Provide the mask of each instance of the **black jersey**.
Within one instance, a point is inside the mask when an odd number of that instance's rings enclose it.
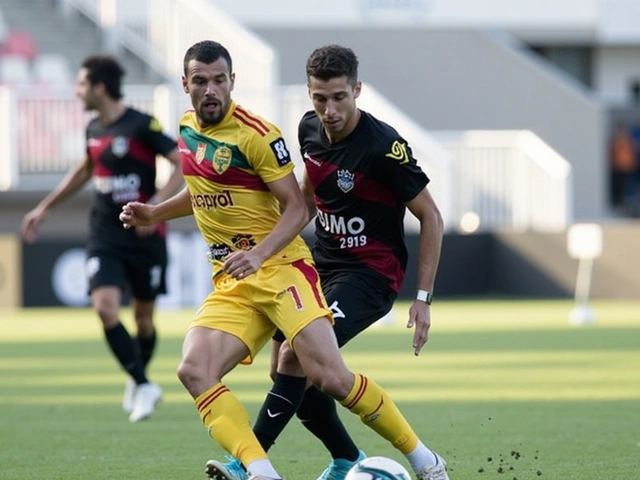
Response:
[[[177,146],[176,142],[164,134],[157,119],[132,108],[128,108],[123,115],[111,124],[105,125],[97,117],[88,124],[86,131],[87,154],[93,165],[93,172],[96,194],[90,218],[90,244],[138,245],[153,237],[141,238],[137,236],[134,229],[126,230],[118,218],[123,205],[130,201],[146,202],[156,193],[156,154],[166,155]],[[158,235],[163,236],[165,230],[163,225],[158,231]]]
[[[299,142],[306,170],[314,191],[317,216],[315,221],[316,243],[313,248],[314,259],[321,274],[355,269],[374,277],[382,278],[393,291],[399,291],[403,281],[408,256],[404,238],[405,203],[413,199],[428,184],[429,179],[417,164],[407,143],[392,127],[361,110],[361,117],[354,131],[341,141],[331,145],[315,112],[306,112],[299,125]]]

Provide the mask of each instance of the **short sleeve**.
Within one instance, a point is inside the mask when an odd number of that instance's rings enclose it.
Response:
[[[294,165],[286,143],[279,130],[273,129],[263,136],[255,135],[251,137],[250,142],[246,149],[246,157],[256,173],[266,183],[272,182],[285,177],[294,171]]]
[[[418,164],[408,143],[402,138],[398,136],[382,145],[380,150],[377,154],[379,160],[377,163],[377,173],[381,181],[390,188],[403,203],[407,203],[417,196],[425,187],[430,180]]]
[[[145,115],[144,118],[140,134],[141,139],[145,145],[158,154],[166,156],[168,154],[177,147],[176,141],[164,133],[161,123],[154,117]]]

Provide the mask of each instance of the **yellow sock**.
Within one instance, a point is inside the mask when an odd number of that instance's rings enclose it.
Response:
[[[223,383],[218,384],[206,391],[195,399],[195,404],[203,423],[208,430],[210,437],[232,455],[240,460],[245,466],[256,460],[267,458],[267,454],[261,446],[251,428],[248,413],[235,396]]]
[[[340,403],[352,412],[358,415],[363,423],[375,431],[384,438],[391,442],[394,447],[405,455],[415,449],[419,441],[417,436],[409,424],[385,390],[364,375],[356,374],[353,388],[345,399]]]

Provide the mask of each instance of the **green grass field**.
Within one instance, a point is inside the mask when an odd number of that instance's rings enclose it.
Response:
[[[441,301],[434,305],[431,338],[421,357],[412,356],[411,335],[403,326],[408,305],[401,304],[395,309],[396,325],[373,328],[343,350],[350,368],[367,374],[388,389],[423,440],[449,460],[451,480],[565,480],[640,479],[640,302],[594,302],[596,325],[575,328],[568,324],[570,301]],[[161,339],[149,376],[165,388],[164,401],[151,421],[131,425],[119,406],[125,376],[118,370],[102,338],[98,322],[91,310],[38,309],[0,312],[0,479],[95,480],[117,479],[146,480],[202,479],[205,460],[224,454],[208,437],[191,401],[175,376],[184,332],[192,311],[160,312],[158,322]],[[314,480],[330,459],[318,442],[293,420],[270,454],[275,465],[289,480]],[[225,380],[254,416],[268,388],[268,355],[265,349],[252,367],[240,367]],[[406,464],[405,459],[346,411],[340,412],[360,447],[370,455],[388,455]],[[130,326],[128,310],[122,318]]]

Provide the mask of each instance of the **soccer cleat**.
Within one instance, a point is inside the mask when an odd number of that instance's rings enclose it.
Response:
[[[283,478],[274,478],[257,475],[253,476],[252,476],[247,480],[286,480]]]
[[[239,460],[229,455],[225,456],[225,458],[230,461],[227,463],[222,463],[216,460],[210,460],[206,463],[205,472],[209,479],[218,480],[248,480],[249,477]]]
[[[334,459],[318,478],[317,480],[344,480],[349,470],[358,462],[366,458],[365,452],[359,451],[358,457],[355,461],[351,461],[344,459]]]
[[[137,385],[134,379],[128,376],[125,386],[122,402],[122,407],[125,412],[130,414],[133,410],[135,405],[135,394]]]
[[[429,466],[425,467],[419,472],[418,476],[418,480],[450,480],[450,479],[447,473],[446,464],[445,460],[436,453],[434,452],[437,462],[436,466]]]
[[[146,383],[140,385],[136,388],[134,408],[129,417],[129,422],[135,422],[149,418],[154,412],[156,407],[162,396],[162,391],[160,387],[153,383]]]

